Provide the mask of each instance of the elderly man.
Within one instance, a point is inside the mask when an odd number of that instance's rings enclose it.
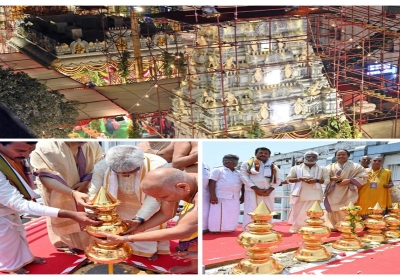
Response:
[[[240,204],[243,203],[243,195],[242,198],[240,194],[242,187],[242,183],[240,173],[235,169],[238,164],[239,157],[235,155],[229,154],[224,156],[222,160],[223,164],[223,167],[215,168],[211,171],[209,183],[210,199],[210,211],[208,219],[208,228],[211,233],[226,232],[232,232],[236,230],[238,224],[238,220],[240,212]]]
[[[270,159],[271,151],[263,146],[255,150],[255,157],[253,157],[249,160],[242,163],[240,170],[242,182],[245,184],[244,205],[243,230],[248,223],[252,221],[247,213],[252,212],[258,205],[262,201],[264,201],[270,210],[273,212],[275,196],[274,189],[280,185],[282,179],[278,167],[275,166]]]
[[[29,264],[42,264],[46,262],[44,259],[33,256],[29,248],[26,238],[26,232],[19,216],[19,212],[23,212],[35,215],[44,216],[57,217],[65,221],[67,220],[61,218],[69,218],[84,224],[97,225],[101,223],[91,219],[95,216],[82,212],[75,212],[41,205],[32,201],[38,196],[33,190],[34,187],[32,175],[26,160],[34,149],[37,142],[0,142],[0,253],[0,272],[19,274],[25,274],[30,272],[24,267]]]
[[[322,202],[323,194],[321,184],[327,184],[330,180],[328,172],[325,168],[316,164],[318,160],[318,153],[313,151],[309,151],[304,154],[304,162],[291,168],[286,179],[289,183],[295,183],[292,191],[290,200],[291,208],[288,220],[292,225],[289,231],[291,233],[296,233],[300,227],[306,224],[305,221],[307,218],[306,212],[313,204],[316,201]]]
[[[66,209],[73,211],[84,211],[84,208],[76,205],[76,195],[84,196],[87,201],[89,198],[87,192],[92,175],[93,166],[103,157],[103,152],[98,142],[80,142],[58,141],[40,141],[31,155],[31,163],[37,173],[39,179],[37,184],[42,196],[44,205]],[[54,217],[47,217],[46,221],[50,241],[59,251],[64,251],[68,254],[75,254],[80,253],[90,244],[90,237],[79,224],[73,221],[67,221]]]
[[[94,168],[92,181],[89,190],[89,197],[93,198],[102,185],[116,198],[122,202],[116,209],[122,219],[127,220],[133,219],[130,223],[131,227],[137,228],[141,225],[159,210],[160,204],[155,199],[144,194],[140,186],[143,179],[148,172],[155,169],[168,166],[166,160],[156,155],[145,153],[139,148],[135,146],[120,145],[112,147],[107,151],[105,159],[96,164]],[[147,257],[151,260],[156,260],[159,254],[170,254],[169,241],[158,242],[152,241],[150,242],[139,242],[131,244],[133,250],[133,254],[140,256]],[[160,228],[161,223],[154,228],[149,229],[149,231]]]
[[[197,260],[196,256],[197,250],[198,210],[198,199],[197,194],[198,188],[197,177],[197,173],[187,173],[177,169],[169,168],[161,168],[149,172],[142,181],[142,188],[143,192],[161,202],[161,206],[155,215],[154,215],[136,230],[133,235],[127,235],[123,236],[108,234],[104,234],[107,239],[108,243],[133,242],[138,242],[154,240],[167,240],[180,239],[180,248],[185,251],[184,256],[188,257],[186,251],[192,252],[191,263],[189,266],[177,266],[170,269],[170,273],[197,273]],[[187,202],[184,210],[180,213],[180,217],[175,227],[143,233],[139,233],[144,231],[168,220],[176,211],[180,200]],[[179,256],[181,253],[179,252],[175,255]],[[125,233],[131,232],[131,229]]]
[[[340,207],[347,206],[349,202],[356,203],[358,196],[358,188],[362,187],[367,181],[368,175],[364,167],[358,164],[348,160],[350,154],[347,150],[341,149],[335,152],[335,156],[337,161],[326,166],[330,177],[330,181],[327,185],[325,192],[325,198],[324,202],[325,208],[328,214],[327,217],[333,227],[334,232],[336,230],[335,225],[344,218],[345,212],[340,210]]]
[[[372,158],[372,167],[365,170],[368,172],[368,182],[359,189],[359,196],[358,201],[354,204],[362,207],[359,213],[365,220],[372,211],[367,208],[374,207],[377,202],[386,212],[388,207],[392,207],[392,200],[390,192],[390,188],[394,186],[391,177],[392,172],[388,169],[383,168],[384,158],[379,156]]]
[[[365,168],[369,168],[369,164],[371,163],[371,157],[366,155],[367,156],[362,156],[359,161],[362,167],[363,166]]]

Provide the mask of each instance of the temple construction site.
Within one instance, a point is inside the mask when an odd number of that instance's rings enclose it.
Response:
[[[351,124],[353,134],[357,131],[365,138],[399,138],[399,103],[400,17],[395,6],[271,6],[147,7],[142,11],[137,7],[72,7],[32,8],[3,5],[0,9],[0,66],[19,65],[18,70],[28,69],[18,62],[34,61],[42,71],[57,72],[70,79],[65,85],[57,84],[68,99],[81,100],[79,123],[84,124],[94,119],[127,116],[134,116],[151,126],[150,118],[160,119],[155,129],[160,137],[165,137],[164,130],[173,123],[176,138],[317,138],[316,128],[327,126],[332,117],[339,123],[347,121]],[[16,57],[14,52],[20,52],[24,57]]]

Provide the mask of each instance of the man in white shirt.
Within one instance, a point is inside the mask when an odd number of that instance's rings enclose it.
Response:
[[[306,224],[305,221],[307,217],[306,211],[312,206],[315,201],[322,202],[323,197],[322,184],[327,184],[330,180],[328,170],[316,164],[318,160],[318,153],[313,151],[309,151],[304,154],[304,163],[292,167],[286,179],[290,183],[294,183],[290,199],[291,209],[288,220],[292,221],[292,225],[289,231],[291,233],[296,233],[300,227]]]
[[[261,201],[264,201],[268,207],[270,211],[274,211],[275,188],[279,186],[282,180],[279,168],[273,164],[270,158],[271,152],[268,148],[260,147],[255,150],[255,156],[249,160],[242,163],[240,170],[242,182],[245,184],[244,203],[243,231],[245,230],[245,226],[253,220],[246,214],[251,212],[258,206]]]
[[[236,230],[238,222],[238,218],[240,213],[240,205],[243,201],[243,197],[240,197],[240,193],[242,185],[239,172],[234,169],[238,164],[239,156],[228,154],[223,157],[223,167],[215,168],[211,171],[209,183],[210,199],[210,210],[208,220],[208,228],[211,233],[226,232],[231,232]]]
[[[86,225],[97,225],[102,223],[93,219],[96,216],[83,212],[75,212],[52,207],[44,206],[33,201],[37,196],[33,189],[33,179],[26,159],[35,148],[37,142],[0,142],[0,272],[19,274],[26,274],[30,272],[24,267],[29,264],[42,264],[47,262],[43,259],[32,255],[26,237],[26,232],[19,215],[19,212],[29,213],[33,215],[65,218],[69,218]],[[70,191],[70,195],[73,196],[77,203],[86,207],[90,207],[77,192]]]

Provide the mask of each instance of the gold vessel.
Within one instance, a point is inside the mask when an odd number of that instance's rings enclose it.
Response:
[[[270,257],[272,253],[269,248],[278,246],[282,241],[282,235],[272,230],[273,226],[268,221],[272,219],[273,215],[264,202],[261,202],[253,212],[248,214],[252,219],[254,221],[246,225],[251,229],[243,232],[237,237],[237,242],[243,247],[249,251],[245,254],[249,257],[240,261],[232,270],[232,274],[280,274],[283,269],[283,265],[279,263],[274,259]]]
[[[127,230],[128,226],[119,217],[115,210],[116,206],[120,203],[102,186],[92,201],[92,205],[96,207],[95,213],[98,215],[99,220],[103,221],[103,224],[98,226],[87,226],[86,230],[90,236],[99,237],[99,233],[104,233],[119,234]],[[122,262],[129,258],[132,253],[132,249],[127,243],[121,243],[113,245],[110,245],[105,242],[94,240],[85,250],[85,255],[94,262],[105,264],[112,264]]]
[[[400,236],[400,231],[398,230],[399,224],[400,226],[400,221],[398,217],[398,214],[400,210],[398,206],[398,203],[394,203],[389,209],[390,211],[389,215],[384,218],[384,220],[387,224],[388,226],[388,230],[384,233],[387,238],[399,238]]]
[[[355,251],[361,249],[363,246],[361,242],[358,238],[357,233],[363,231],[364,227],[364,223],[362,222],[362,218],[357,214],[361,209],[360,205],[356,207],[351,201],[348,206],[339,209],[342,210],[346,213],[346,215],[343,221],[338,222],[335,226],[341,233],[342,231],[341,237],[333,243],[332,247],[339,250],[350,251]]]
[[[368,231],[361,239],[361,241],[366,243],[375,242],[382,243],[387,242],[387,240],[386,236],[382,233],[382,229],[386,228],[386,223],[383,219],[382,211],[383,213],[383,211],[379,203],[375,203],[377,204],[372,208],[367,209],[372,210],[372,214],[370,214],[368,218],[364,221],[365,225],[368,229]]]
[[[322,217],[324,213],[318,201],[315,201],[309,210],[306,211],[307,215],[310,218],[305,221],[307,225],[301,227],[297,233],[299,235],[304,239],[304,246],[299,248],[294,252],[293,256],[297,259],[301,261],[310,262],[318,262],[328,260],[331,258],[331,253],[327,251],[325,247],[323,247],[321,239],[325,238],[330,236],[331,230],[327,227],[323,225],[324,221],[321,217]]]

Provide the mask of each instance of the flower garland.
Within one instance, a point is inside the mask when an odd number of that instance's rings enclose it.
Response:
[[[340,210],[345,211],[347,211],[348,215],[348,220],[350,224],[349,225],[351,229],[351,233],[354,234],[356,234],[355,229],[357,221],[358,223],[361,219],[361,218],[358,214],[358,213],[362,208],[359,206],[353,206],[351,207],[347,206],[345,207],[341,207]]]

